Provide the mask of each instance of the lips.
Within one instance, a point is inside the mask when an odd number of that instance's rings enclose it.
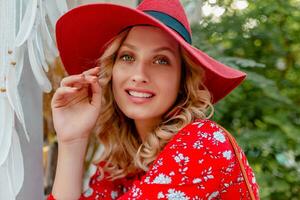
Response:
[[[155,96],[153,92],[148,91],[144,90],[131,89],[127,89],[126,92],[131,96],[137,98],[150,98],[154,96]]]
[[[128,94],[134,97],[143,98],[149,98],[153,96],[152,94],[140,92],[130,90],[129,92],[128,90]]]

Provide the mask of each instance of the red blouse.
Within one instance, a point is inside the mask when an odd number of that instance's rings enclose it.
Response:
[[[189,124],[176,134],[170,142],[166,145],[148,171],[141,176],[128,177],[112,181],[105,179],[99,180],[99,170],[97,170],[90,180],[89,187],[80,198],[80,200],[113,199],[123,200],[144,199],[195,200],[206,199],[210,200],[215,199],[251,199],[239,165],[230,142],[223,130],[214,122],[209,120],[198,120],[193,123]],[[246,157],[243,151],[239,148],[240,153],[252,188],[256,199],[259,199],[258,186],[253,172],[247,161]],[[50,195],[47,200],[54,200],[54,196]]]

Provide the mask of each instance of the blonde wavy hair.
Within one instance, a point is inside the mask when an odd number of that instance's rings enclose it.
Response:
[[[103,93],[102,100],[102,107],[100,115],[97,121],[97,136],[100,141],[100,145],[104,145],[104,151],[99,159],[94,162],[98,163],[104,161],[105,165],[101,168],[102,172],[108,172],[108,178],[112,180],[124,177],[128,175],[137,173],[148,170],[149,165],[154,161],[162,149],[173,137],[176,133],[186,125],[192,122],[196,119],[210,118],[213,114],[214,109],[211,100],[211,95],[202,83],[203,76],[203,72],[188,56],[186,51],[180,47],[182,58],[182,69],[181,88],[174,106],[164,115],[162,120],[155,130],[145,138],[145,142],[142,142],[134,126],[133,120],[125,116],[118,107],[114,100],[112,89],[112,70],[118,51],[130,30],[128,29],[118,35],[109,42],[105,51],[98,61],[98,64],[101,68],[99,78],[100,85]]]

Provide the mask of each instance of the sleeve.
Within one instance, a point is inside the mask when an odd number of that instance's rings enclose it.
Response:
[[[224,133],[222,129],[219,128],[217,124],[209,120],[199,120],[187,126],[174,136],[174,137],[166,146],[159,155],[149,170],[140,181],[135,181],[132,187],[129,191],[119,198],[120,200],[131,199],[196,199],[250,199],[246,186],[241,177],[241,171],[239,167],[230,142]],[[252,178],[253,173],[250,167],[248,167],[248,172]],[[256,183],[252,181],[252,186],[256,188]]]
[[[124,193],[122,190],[124,190],[123,189],[119,183],[119,181],[112,181],[104,178],[102,179],[101,171],[100,171],[98,167],[95,173],[91,178],[89,182],[89,186],[87,190],[83,192],[79,200],[97,200],[95,199],[108,200],[115,199],[120,198],[118,197]],[[51,193],[46,200],[56,200],[54,196]]]

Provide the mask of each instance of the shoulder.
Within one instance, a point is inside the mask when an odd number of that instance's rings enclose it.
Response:
[[[188,191],[199,193],[204,192],[203,197],[207,194],[223,194],[230,189],[232,191],[229,196],[240,193],[240,187],[246,192],[240,168],[240,166],[237,161],[236,153],[228,136],[227,131],[215,122],[210,120],[197,120],[183,127],[165,147],[159,154],[157,158],[142,179],[142,183],[151,184],[160,184],[156,187],[161,187],[168,184],[172,184],[172,188],[183,186],[191,189]],[[247,166],[246,171],[250,180],[254,180],[254,176],[251,168]],[[237,150],[241,153],[245,164],[246,158],[239,147],[237,145]],[[190,188],[192,186],[196,186],[195,190]],[[256,183],[252,183],[254,189]],[[237,193],[234,188],[238,189]]]
[[[183,127],[165,147],[160,153],[148,172],[149,178],[144,180],[146,182],[155,182],[156,178],[171,181],[178,184],[190,184],[199,183],[199,181],[209,181],[213,188],[219,182],[218,180],[221,176],[221,171],[225,171],[229,169],[231,163],[235,162],[235,156],[229,141],[222,129],[214,122],[210,120],[197,120]],[[150,178],[153,177],[153,181]]]
[[[220,125],[219,125],[215,122],[211,120],[207,119],[198,119],[188,124],[178,132],[178,135],[181,136],[191,133],[197,133],[204,132],[208,134],[213,134],[216,132],[222,132],[223,130]]]
[[[174,168],[184,166],[188,166],[189,171],[188,169],[187,173],[191,176],[195,176],[195,173],[199,173],[200,170],[202,174],[203,173],[213,173],[215,177],[219,176],[220,171],[232,170],[232,166],[236,164],[236,158],[234,150],[228,137],[226,133],[216,122],[209,120],[196,120],[186,126],[178,132],[159,154],[158,159],[167,161],[168,165]]]
[[[167,145],[164,150],[172,149],[177,148],[189,149],[190,151],[199,150],[203,149],[212,151],[217,150],[218,152],[223,149],[231,149],[231,144],[227,135],[223,128],[215,122],[211,120],[204,119],[199,119],[187,125],[178,132]]]
[[[235,162],[235,154],[232,146],[227,134],[222,127],[215,122],[210,120],[197,120],[187,125],[178,132],[159,154],[157,158],[166,158],[170,159],[170,155],[176,163],[180,159],[188,160],[189,163],[193,163],[193,166],[197,167],[202,166],[214,164],[217,168],[217,166],[221,167],[228,166],[230,162]]]

